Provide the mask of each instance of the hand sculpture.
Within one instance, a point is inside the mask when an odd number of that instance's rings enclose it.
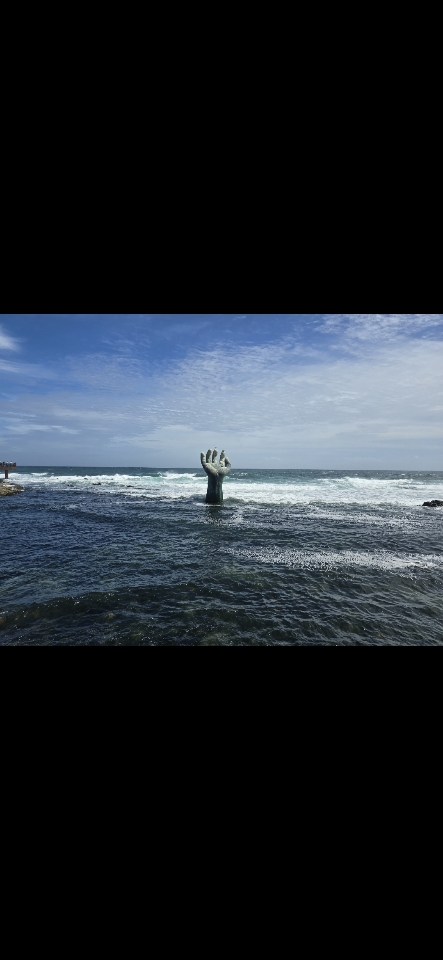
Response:
[[[216,449],[212,452],[210,448],[206,454],[201,453],[201,463],[208,476],[208,487],[206,497],[206,504],[223,504],[223,496],[222,485],[224,477],[228,474],[231,468],[231,463],[223,450],[220,456],[219,464],[215,463],[218,453]]]

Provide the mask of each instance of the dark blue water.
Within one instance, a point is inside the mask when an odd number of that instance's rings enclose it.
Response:
[[[273,471],[233,470],[224,483],[225,500],[223,508],[205,506],[206,477],[201,469],[161,470],[26,467],[9,476],[26,487],[21,495],[0,498],[1,539],[8,546],[3,555],[0,580],[0,644],[209,645],[402,645],[443,643],[443,509],[423,509],[423,500],[443,499],[443,474],[354,471]]]

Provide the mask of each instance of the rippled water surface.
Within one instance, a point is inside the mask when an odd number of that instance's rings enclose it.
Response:
[[[443,644],[443,508],[422,508],[423,500],[443,499],[443,473],[340,471],[273,471],[233,470],[224,483],[224,507],[207,507],[204,501],[207,481],[202,469],[168,470],[25,467],[9,476],[26,487],[21,495],[0,498],[1,537],[5,546],[0,575],[0,644],[231,645]]]

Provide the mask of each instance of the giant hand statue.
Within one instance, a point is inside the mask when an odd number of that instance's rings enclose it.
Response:
[[[201,463],[208,476],[208,485],[206,499],[207,504],[223,504],[223,494],[222,485],[224,477],[230,472],[231,464],[224,451],[221,452],[220,457],[219,464],[216,462],[218,451],[209,449],[206,454],[201,453]]]

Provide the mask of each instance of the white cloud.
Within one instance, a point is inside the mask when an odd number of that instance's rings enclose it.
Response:
[[[46,368],[38,364],[26,363],[19,363],[5,360],[0,358],[0,369],[3,373],[11,375],[16,382],[18,377],[27,380],[43,379],[50,380],[55,380],[63,377],[63,375],[57,371]]]
[[[161,368],[149,367],[143,357],[97,355],[71,360],[65,389],[47,395],[28,392],[14,401],[15,418],[10,411],[7,422],[8,436],[26,434],[38,438],[38,459],[27,458],[27,462],[59,463],[56,434],[80,434],[71,449],[81,451],[81,461],[105,465],[114,459],[116,446],[122,446],[121,465],[144,458],[146,464],[171,466],[199,464],[199,451],[217,444],[225,447],[235,466],[330,467],[371,465],[380,468],[418,466],[433,469],[443,468],[443,344],[439,327],[443,315],[410,315],[341,315],[322,319],[323,329],[338,334],[338,342],[358,345],[343,355],[305,345],[292,335],[271,343],[242,346],[225,342],[206,350],[193,350],[183,359]],[[4,403],[0,412],[12,404]]]
[[[158,425],[154,437],[160,441],[166,427],[179,422],[196,433],[235,447],[237,459],[245,452],[258,464],[268,462],[271,456],[280,456],[287,464],[296,466],[298,460],[306,454],[312,457],[311,465],[330,458],[337,446],[348,451],[350,458],[355,447],[366,450],[383,448],[388,459],[392,445],[435,444],[437,456],[443,436],[442,418],[443,398],[443,342],[419,340],[385,344],[375,359],[356,358],[312,363],[294,357],[293,352],[277,345],[196,353],[180,363],[158,385],[158,395],[150,403],[151,418]],[[181,432],[176,429],[177,442]]]
[[[31,422],[24,420],[16,419],[11,422],[5,421],[4,424],[4,429],[15,435],[23,435],[35,431],[45,432],[54,431],[65,434],[78,434],[79,430],[67,428],[61,425],[47,424],[42,424]]]
[[[11,336],[5,332],[4,328],[0,324],[0,350],[11,350],[15,351],[19,350],[19,341]]]
[[[443,314],[334,314],[325,316],[317,325],[317,329],[322,332],[332,334],[339,334],[350,340],[370,341],[375,344],[381,341],[393,341],[400,338],[434,333],[436,327],[443,326]]]

